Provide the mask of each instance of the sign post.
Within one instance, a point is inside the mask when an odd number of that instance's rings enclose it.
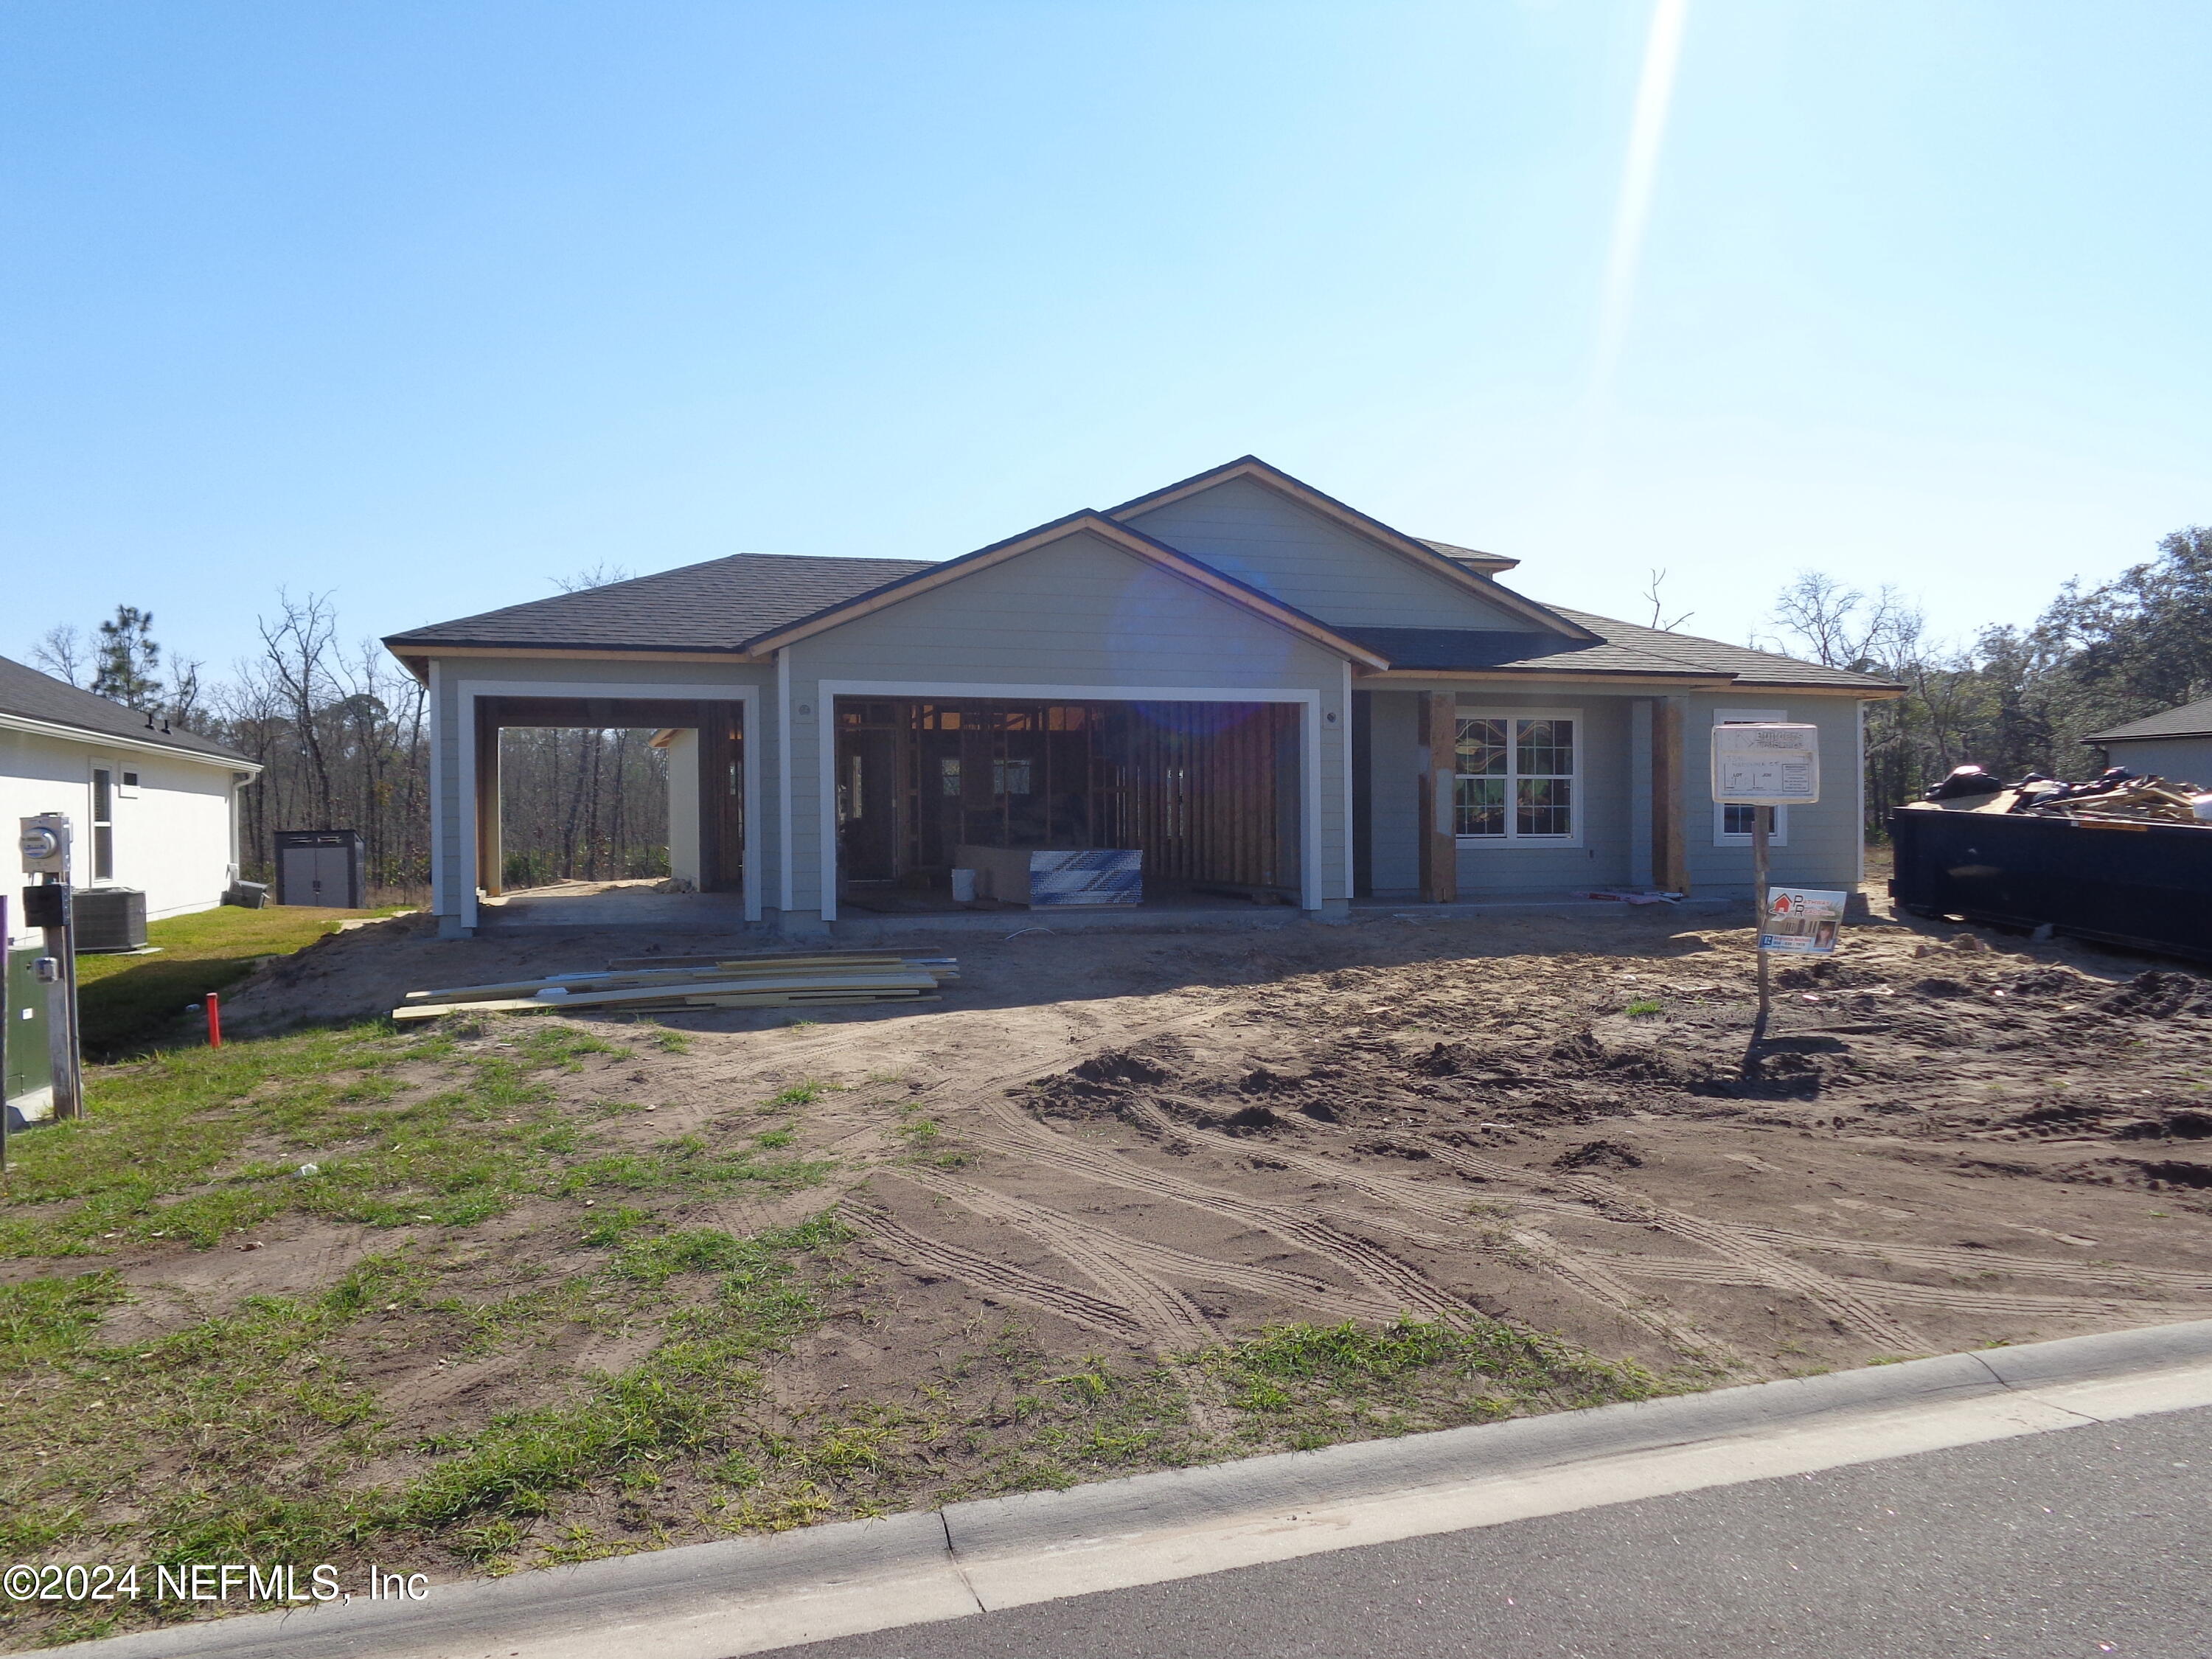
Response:
[[[35,880],[22,890],[24,924],[43,928],[46,954],[34,964],[38,980],[50,988],[48,995],[52,1115],[58,1121],[82,1116],[81,1045],[76,977],[70,819],[65,813],[48,812],[20,819],[19,847],[23,872]]]
[[[1820,795],[1817,726],[1805,723],[1757,722],[1715,726],[1711,741],[1712,798],[1717,804],[1750,807],[1757,943],[1758,1012],[1753,1029],[1753,1042],[1764,1039],[1771,1010],[1770,928],[1775,919],[1770,888],[1770,834],[1774,809],[1785,805],[1817,804]],[[1840,896],[1820,895],[1838,899],[1834,915],[1841,918]],[[1832,949],[1834,929],[1827,932],[1828,949]]]

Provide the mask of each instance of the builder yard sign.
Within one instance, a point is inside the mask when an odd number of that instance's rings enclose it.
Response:
[[[1717,803],[1767,807],[1816,804],[1820,797],[1817,726],[1809,724],[1759,722],[1717,725],[1712,731],[1712,797]]]
[[[1764,1037],[1771,1011],[1771,954],[1828,955],[1833,951],[1847,895],[1838,892],[1769,889],[1769,848],[1774,808],[1818,803],[1820,796],[1818,728],[1811,724],[1763,721],[1717,724],[1711,732],[1711,793],[1717,804],[1750,806],[1757,944],[1758,1012],[1753,1030],[1754,1044]]]

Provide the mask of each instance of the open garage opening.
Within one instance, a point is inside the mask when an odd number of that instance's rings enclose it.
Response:
[[[477,699],[475,793],[478,886],[487,897],[582,883],[660,882],[680,892],[741,893],[746,829],[743,704],[722,701],[502,696]]]
[[[841,911],[899,913],[977,905],[1207,904],[1225,898],[1297,905],[1303,883],[1301,706],[1293,703],[838,697],[834,707],[837,892]],[[1058,860],[1030,854],[1129,854],[1122,860]]]

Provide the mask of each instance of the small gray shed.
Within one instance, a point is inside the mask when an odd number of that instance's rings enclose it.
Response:
[[[2083,741],[2104,749],[2108,763],[2140,774],[2153,775],[2212,789],[2212,697],[2208,697],[2094,734]]]
[[[361,908],[365,903],[365,860],[362,836],[354,830],[278,830],[274,836],[276,867],[276,902],[279,905]]]

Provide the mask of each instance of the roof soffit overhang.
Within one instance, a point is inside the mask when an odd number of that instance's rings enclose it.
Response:
[[[264,765],[241,754],[216,754],[76,726],[0,712],[0,729],[96,748],[141,753],[197,763],[227,771],[258,774],[264,769]]]
[[[1360,684],[1369,686],[1412,684],[1426,682],[1525,685],[1549,683],[1615,688],[1626,695],[1677,695],[1697,691],[1782,694],[1875,702],[1893,700],[1905,695],[1901,688],[1824,686],[1782,682],[1759,682],[1688,670],[1676,673],[1654,670],[1570,670],[1533,666],[1456,670],[1398,668],[1361,674]]]
[[[1509,612],[1570,639],[1595,641],[1600,636],[1540,605],[1503,586],[1487,575],[1439,552],[1426,544],[1346,504],[1250,454],[1108,509],[1106,516],[1123,522],[1234,479],[1247,479],[1269,489],[1344,530]]]
[[[764,657],[813,635],[850,623],[1071,537],[1087,533],[1350,660],[1357,670],[1378,671],[1389,667],[1387,658],[1333,631],[1322,622],[1097,511],[1086,509],[1008,539],[937,565],[746,641],[745,648],[756,657]]]

